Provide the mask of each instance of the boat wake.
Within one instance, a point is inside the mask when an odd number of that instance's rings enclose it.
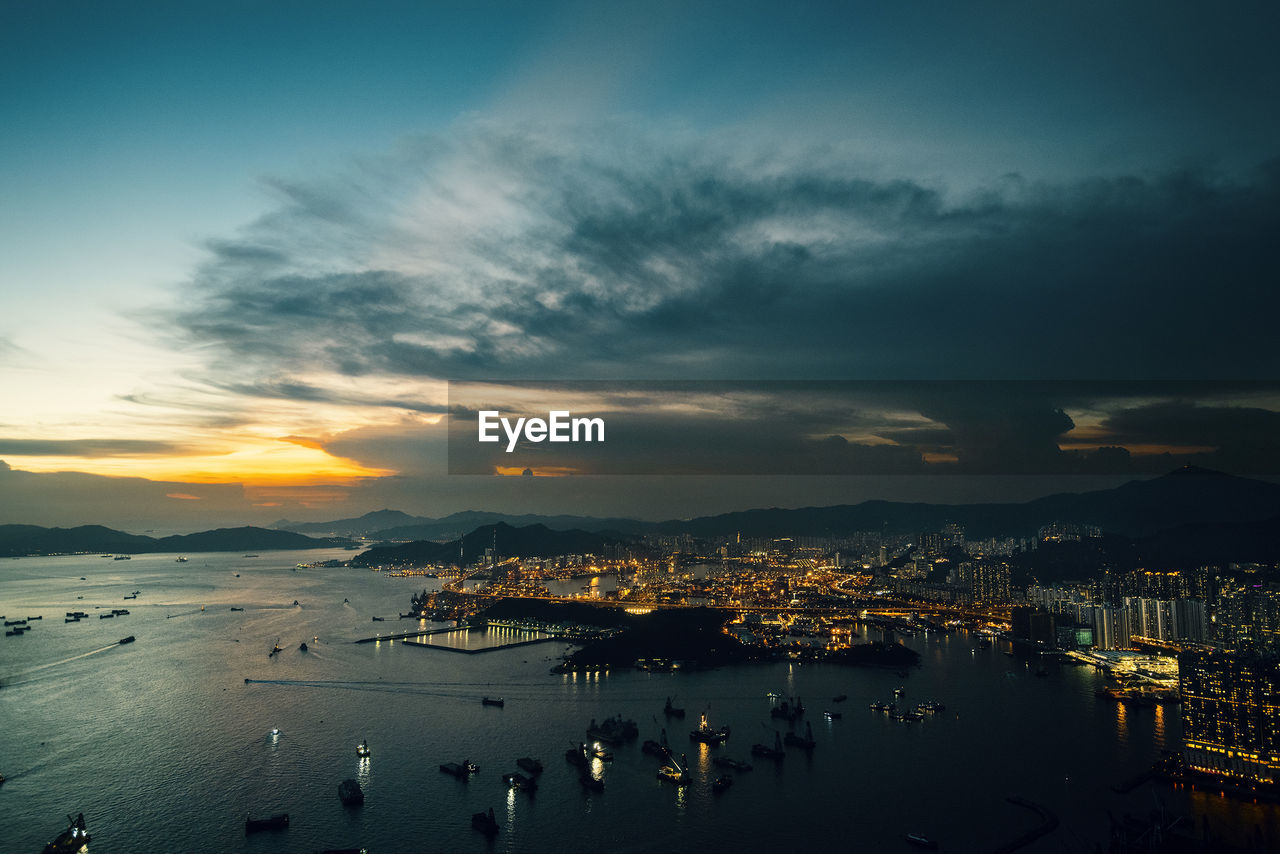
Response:
[[[57,667],[101,653],[119,646],[118,642],[52,662],[35,666],[0,679],[0,686],[6,687],[29,683],[37,680],[30,678],[26,678],[50,669]]]

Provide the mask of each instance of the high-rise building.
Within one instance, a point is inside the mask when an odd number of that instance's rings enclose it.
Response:
[[[1178,657],[1184,744],[1183,761],[1192,770],[1252,782],[1273,784],[1280,780],[1280,658],[1251,653],[1187,652]]]

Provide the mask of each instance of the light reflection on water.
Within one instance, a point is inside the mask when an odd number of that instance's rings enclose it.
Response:
[[[1060,668],[1045,679],[965,634],[905,638],[927,662],[905,679],[890,671],[785,663],[673,674],[622,671],[550,675],[564,645],[547,643],[474,655],[411,648],[408,643],[351,644],[353,639],[419,627],[417,620],[373,626],[370,616],[400,613],[425,581],[350,570],[291,570],[318,554],[291,553],[245,561],[237,555],[197,555],[176,568],[170,556],[143,556],[112,566],[77,557],[0,561],[0,610],[50,615],[27,636],[0,645],[0,736],[4,742],[0,851],[37,850],[61,829],[65,813],[85,811],[97,853],[147,851],[162,837],[172,850],[300,851],[364,845],[373,850],[403,850],[404,839],[429,840],[438,848],[485,850],[469,816],[502,803],[501,772],[521,756],[540,757],[546,765],[536,800],[507,793],[507,821],[494,846],[507,853],[565,850],[570,827],[575,849],[797,851],[795,825],[856,839],[863,850],[896,852],[908,830],[939,838],[950,851],[996,848],[1026,826],[1026,816],[1002,801],[1011,790],[1054,808],[1063,826],[1027,853],[1090,849],[1107,839],[1107,813],[1145,815],[1156,795],[1172,811],[1194,808],[1219,828],[1259,826],[1280,851],[1276,809],[1148,785],[1122,797],[1109,788],[1144,769],[1181,731],[1176,707],[1140,709],[1094,699],[1102,678],[1085,668]],[[841,719],[816,728],[813,756],[790,749],[784,763],[759,762],[719,799],[708,795],[717,753],[748,759],[753,741],[773,743],[767,691],[805,697],[811,720],[835,694],[849,694]],[[691,750],[693,783],[683,788],[656,780],[657,762],[639,750],[639,742],[659,735],[665,697],[677,695],[690,711],[714,708],[713,726],[732,725],[733,735],[724,747]],[[587,722],[618,714],[638,721],[639,741],[616,747],[614,763],[592,763],[591,774],[608,778],[604,794],[584,793],[563,751],[584,738]],[[933,697],[947,704],[948,713],[906,726],[866,709],[904,683],[911,698]],[[351,771],[353,744],[367,737],[380,764],[358,763],[356,775],[368,798],[361,811],[341,811],[333,790]],[[50,619],[66,610],[111,608],[134,589],[142,590],[128,617],[63,625]],[[287,837],[244,837],[244,814],[292,813]],[[437,771],[438,763],[471,757],[483,771],[466,785]],[[505,695],[506,708],[481,708],[481,696]],[[676,749],[688,749],[684,724],[673,729]],[[126,648],[113,645],[125,633],[139,638]],[[296,645],[319,636],[309,654]],[[278,637],[283,652],[266,657]]]

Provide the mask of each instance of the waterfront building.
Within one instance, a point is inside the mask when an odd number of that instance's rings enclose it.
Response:
[[[1183,759],[1188,769],[1245,782],[1274,784],[1280,779],[1280,659],[1273,655],[1212,652],[1185,652],[1178,657],[1184,744]]]

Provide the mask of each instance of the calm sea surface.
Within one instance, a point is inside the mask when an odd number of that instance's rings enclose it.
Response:
[[[1280,810],[1148,784],[1120,796],[1109,787],[1141,772],[1179,737],[1177,708],[1131,710],[1093,697],[1101,678],[1088,668],[1052,667],[1046,679],[997,647],[978,651],[967,633],[907,638],[922,660],[906,679],[884,670],[778,664],[679,674],[620,672],[593,677],[548,674],[565,647],[555,641],[472,655],[401,643],[353,644],[355,639],[407,630],[416,624],[396,620],[412,593],[439,582],[349,569],[294,569],[294,565],[349,553],[314,551],[241,555],[137,556],[128,562],[81,556],[0,560],[0,611],[8,620],[43,614],[26,636],[0,641],[0,852],[37,852],[65,826],[65,814],[84,811],[95,852],[298,852],[365,845],[373,854],[419,851],[811,851],[815,845],[872,852],[907,852],[906,832],[928,835],[952,852],[988,851],[1038,823],[1034,813],[1004,801],[1011,793],[1044,804],[1062,819],[1060,828],[1023,851],[1090,852],[1107,837],[1107,813],[1144,815],[1160,805],[1249,838],[1256,827],[1280,851]],[[658,737],[667,695],[690,714],[668,728],[673,746],[688,753],[695,781],[682,789],[656,779],[657,762],[635,743],[615,748],[616,760],[600,766],[605,792],[585,794],[563,755],[592,720],[619,714],[639,722],[642,739]],[[818,745],[811,755],[791,748],[781,765],[759,760],[724,794],[712,793],[715,754],[747,759],[753,742],[774,742],[769,692],[803,697]],[[908,700],[937,699],[947,712],[913,724],[896,723],[866,708],[902,684]],[[541,758],[546,768],[535,796],[507,792],[500,779],[522,755]],[[686,736],[702,709],[734,731],[726,745],[707,749]],[[244,836],[243,818],[285,811],[292,817],[288,831]],[[501,831],[492,843],[470,828],[470,814],[493,806]],[[336,787],[346,777],[358,778],[367,795],[363,808],[343,808]],[[438,764],[467,758],[482,769],[468,784],[441,773]],[[484,695],[505,697],[505,708],[481,707]],[[354,747],[367,738],[372,759],[361,763]],[[90,619],[67,625],[63,614],[87,610]],[[99,620],[111,608],[129,608],[130,616]],[[824,721],[823,708],[843,712],[841,720]]]

